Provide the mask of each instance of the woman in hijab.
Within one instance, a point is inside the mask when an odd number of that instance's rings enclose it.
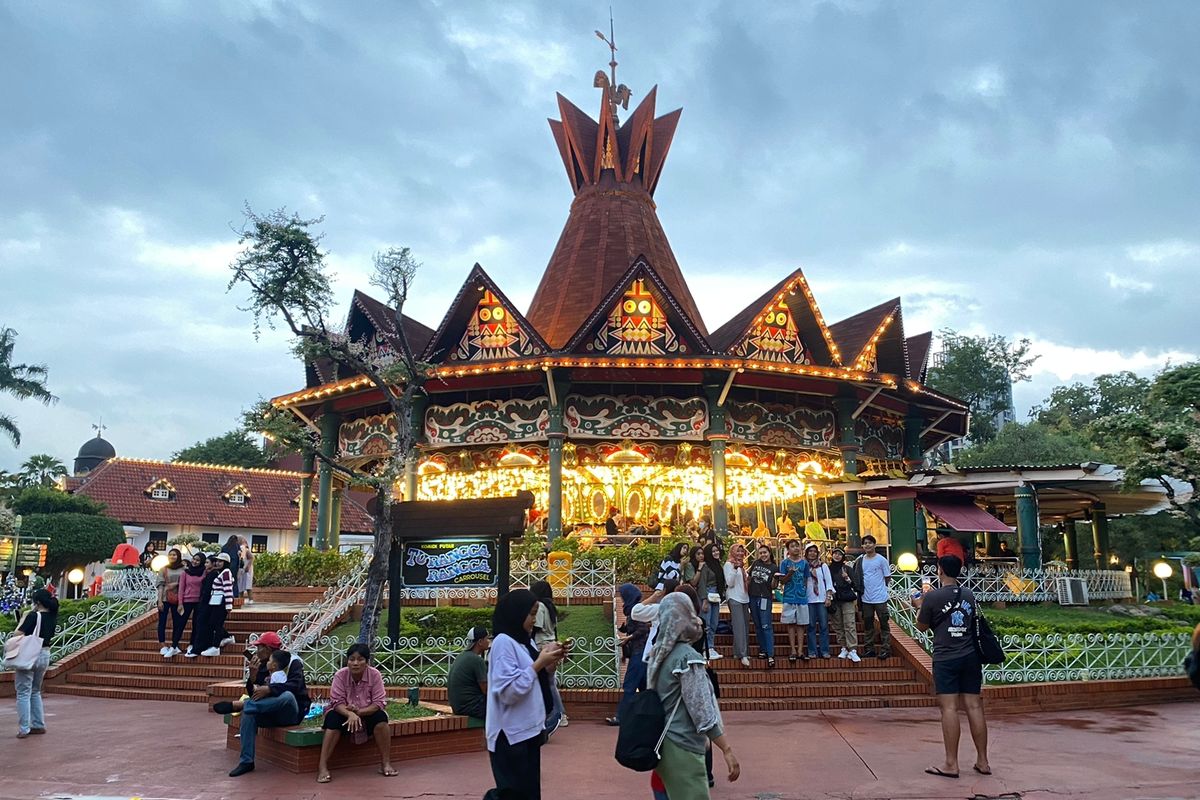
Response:
[[[553,598],[552,586],[546,581],[537,581],[532,584],[530,589],[539,602],[533,633],[534,644],[540,650],[547,644],[557,641],[557,610]],[[547,718],[547,736],[552,735],[559,726],[567,727],[568,721],[558,687],[556,673],[552,670],[550,684],[553,707]]]
[[[180,580],[185,568],[181,551],[177,548],[171,548],[168,552],[168,563],[158,571],[156,578],[157,606],[158,612],[157,635],[160,646],[160,655],[169,658],[182,652],[178,647],[186,622],[183,615],[179,589]],[[166,645],[166,627],[168,618],[172,619],[172,645]]]
[[[622,602],[622,610],[625,620],[618,629],[623,635],[621,642],[621,652],[627,663],[623,684],[623,696],[618,706],[617,714],[606,719],[607,725],[618,726],[621,711],[630,698],[637,692],[645,689],[646,666],[642,656],[651,626],[647,623],[635,620],[631,617],[633,608],[642,601],[642,592],[631,583],[624,583],[617,589]]]
[[[721,717],[705,667],[705,660],[691,645],[701,635],[701,624],[690,599],[679,591],[664,598],[660,604],[658,632],[648,665],[648,684],[659,693],[667,718],[666,732],[656,769],[671,800],[706,800],[710,797],[703,756],[709,742],[724,753],[729,781],[735,781],[740,773],[740,765],[724,735]]]
[[[14,681],[18,715],[18,738],[23,739],[31,735],[46,734],[46,728],[42,698],[43,679],[50,662],[52,640],[55,632],[59,602],[51,593],[44,588],[34,591],[31,597],[33,608],[24,618],[14,633],[32,636],[36,631],[43,647],[30,668],[14,669]]]
[[[704,616],[707,623],[707,655],[709,659],[716,659],[721,656],[714,646],[720,608],[726,597],[726,585],[721,544],[713,542],[704,546],[703,561],[694,585],[701,600]]]
[[[196,642],[196,633],[199,628],[198,609],[202,587],[206,571],[206,557],[202,551],[196,551],[179,578],[179,605],[178,610],[181,616],[181,625],[178,633],[173,634],[172,650],[177,654],[181,638],[180,634],[192,617],[192,630],[191,643]],[[194,650],[193,644],[188,644],[187,653],[199,652]]]
[[[549,671],[567,655],[567,650],[558,642],[550,642],[538,653],[531,640],[539,602],[530,590],[516,589],[500,598],[494,611],[492,625],[494,636],[489,660],[485,730],[492,771],[497,785],[493,796],[540,800],[540,749],[543,742],[546,717],[552,707]]]

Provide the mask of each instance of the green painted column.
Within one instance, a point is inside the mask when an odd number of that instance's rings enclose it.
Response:
[[[300,485],[299,514],[297,528],[297,537],[296,550],[299,551],[307,542],[310,533],[312,521],[312,496],[313,482],[312,475],[315,463],[315,457],[310,453],[304,457],[303,467],[304,477],[302,477]]]
[[[841,397],[834,401],[839,433],[839,447],[843,464],[844,477],[852,479],[857,475],[857,457],[860,447],[855,431],[855,422],[852,415],[857,408],[857,397]],[[861,531],[858,505],[859,499],[856,489],[844,493],[845,516],[847,527],[848,547],[857,548],[861,546]]]
[[[1094,503],[1091,510],[1094,551],[1097,569],[1109,569],[1110,549],[1108,526],[1108,519],[1106,513],[1106,507],[1104,503]]]
[[[904,448],[903,457],[906,470],[914,470],[924,465],[924,456],[920,439],[921,433],[926,423],[926,418],[911,412],[905,419],[903,426],[904,436]]]
[[[915,527],[914,538],[914,542],[923,544],[929,549],[928,536],[928,521],[924,512],[921,508],[914,508],[914,523]],[[931,548],[936,551],[936,547]]]
[[[329,530],[331,521],[332,489],[332,469],[327,461],[322,460],[318,472],[318,492],[316,548],[320,550],[328,550],[330,545],[329,540]],[[339,432],[341,419],[339,415],[327,409],[320,419],[321,443],[321,453],[327,459],[334,459],[337,453]]]
[[[1038,506],[1036,494],[1032,486],[1022,485],[1015,489],[1015,496],[1018,536],[1019,540],[1019,555],[1023,568],[1032,570],[1040,569],[1042,565]]]
[[[417,467],[417,460],[415,456],[411,456],[405,461],[404,470],[404,501],[412,501],[418,499],[419,491],[419,487]]]
[[[429,403],[429,398],[425,395],[416,395],[412,400],[410,416],[410,422],[413,438],[414,448],[425,441],[424,432],[424,421],[425,413]],[[404,500],[411,501],[419,499],[419,484],[418,467],[419,453],[415,449],[405,463],[404,476]]]
[[[339,487],[332,490],[331,513],[331,518],[328,537],[329,543],[331,549],[338,549],[340,545],[340,536],[342,504],[344,489]]]
[[[1078,553],[1078,543],[1076,521],[1072,519],[1066,519],[1063,523],[1063,538],[1065,553],[1065,559],[1069,569],[1074,570],[1079,569]]]
[[[547,377],[548,387],[554,390],[548,393],[548,407],[549,415],[547,435],[548,439],[548,475],[547,540],[552,543],[563,534],[562,502],[563,452],[566,435],[564,419],[564,402],[570,387],[570,380],[561,372],[557,375],[548,371]]]
[[[719,537],[724,538],[728,533],[728,511],[726,501],[726,475],[725,452],[727,436],[716,436],[710,435],[710,444],[713,474],[713,501],[712,508],[714,529]]]
[[[917,527],[916,522],[917,512],[914,498],[891,499],[888,504],[888,521],[890,548],[890,560],[894,564],[899,556],[904,553],[916,554],[916,545]]]

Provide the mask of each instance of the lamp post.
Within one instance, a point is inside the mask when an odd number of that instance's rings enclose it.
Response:
[[[84,573],[82,569],[77,567],[70,570],[67,575],[67,581],[75,587],[72,591],[73,599],[78,599],[80,594],[80,585],[84,578]]]
[[[899,555],[896,563],[899,570],[908,573],[914,572],[918,569],[919,563],[917,556],[912,553],[907,552]]]
[[[1167,561],[1161,560],[1154,565],[1153,570],[1154,575],[1161,579],[1163,587],[1163,601],[1166,602],[1169,598],[1167,592],[1167,579],[1171,577],[1173,573],[1173,569]]]

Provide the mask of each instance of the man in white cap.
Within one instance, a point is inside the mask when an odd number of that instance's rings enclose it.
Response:
[[[484,720],[486,715],[487,697],[487,666],[483,656],[490,646],[491,640],[488,630],[480,625],[468,630],[465,637],[467,647],[454,661],[449,671],[447,681],[447,690],[449,702],[454,713]]]

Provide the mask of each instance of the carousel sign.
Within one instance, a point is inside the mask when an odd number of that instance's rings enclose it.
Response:
[[[490,586],[495,585],[497,572],[497,552],[495,539],[443,539],[427,541],[414,541],[405,543],[402,570],[403,585],[407,587]]]

